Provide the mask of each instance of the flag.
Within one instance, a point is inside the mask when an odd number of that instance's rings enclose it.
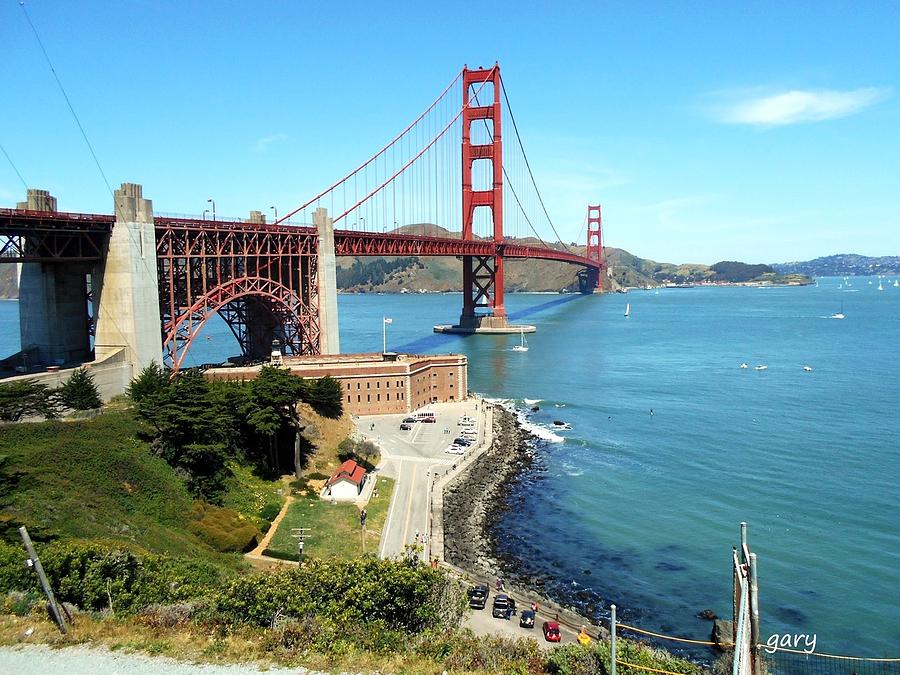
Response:
[[[384,323],[387,324],[391,324],[392,322],[392,318],[388,317],[385,317],[384,319]]]

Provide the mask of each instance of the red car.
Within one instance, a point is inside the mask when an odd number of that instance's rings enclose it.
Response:
[[[561,637],[560,628],[558,623],[554,621],[544,621],[542,628],[544,637],[547,642],[561,642]]]

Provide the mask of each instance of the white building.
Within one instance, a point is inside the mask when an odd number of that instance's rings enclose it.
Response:
[[[356,501],[365,482],[366,470],[352,459],[348,459],[339,467],[326,484],[324,495],[338,501]]]

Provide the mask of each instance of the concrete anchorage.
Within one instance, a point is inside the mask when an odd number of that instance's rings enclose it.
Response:
[[[97,360],[124,348],[135,375],[152,362],[162,364],[162,351],[156,253],[156,239],[153,218],[152,201],[142,198],[142,188],[139,184],[124,183],[114,194],[116,220],[109,241],[107,255],[94,285],[94,298],[97,321],[95,343]]]

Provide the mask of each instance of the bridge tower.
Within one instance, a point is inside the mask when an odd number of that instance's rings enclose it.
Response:
[[[492,218],[494,243],[503,244],[503,186],[501,112],[500,96],[501,88],[499,64],[489,69],[470,70],[464,67],[462,75],[463,97],[462,132],[462,240],[472,241],[476,208],[490,209]],[[459,326],[464,329],[503,329],[509,327],[504,302],[504,286],[502,249],[498,249],[498,254],[491,256],[463,256],[463,308]],[[473,165],[478,160],[489,160],[492,166],[492,183],[489,189],[475,190],[472,183]],[[491,84],[493,100],[489,105],[469,105],[473,87],[479,88]],[[472,123],[490,123],[490,143],[473,144],[471,138]],[[477,314],[479,308],[487,308],[489,313]]]
[[[599,269],[588,268],[579,273],[579,285],[582,293],[590,293],[602,288],[601,272],[603,266],[602,221],[601,204],[587,206],[587,244],[586,257],[599,263]]]

